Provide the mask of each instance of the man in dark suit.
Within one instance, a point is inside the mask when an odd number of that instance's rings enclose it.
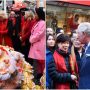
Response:
[[[86,22],[82,23],[78,26],[78,27],[77,31],[79,40],[82,44],[87,44],[87,47],[86,45],[84,56],[82,58],[81,63],[80,76],[79,85],[79,89],[90,89],[90,67],[89,69],[90,63],[90,23]]]

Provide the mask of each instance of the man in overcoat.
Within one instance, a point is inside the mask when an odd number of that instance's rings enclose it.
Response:
[[[84,56],[82,57],[81,64],[80,74],[79,85],[79,89],[90,89],[90,23],[86,22],[84,22],[80,24],[77,29],[78,37],[78,38],[81,43],[86,45],[85,52],[84,51]]]

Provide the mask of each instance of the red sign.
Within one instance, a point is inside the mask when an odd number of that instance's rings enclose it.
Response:
[[[84,5],[90,6],[90,0],[61,0],[59,1],[63,1],[71,3]]]

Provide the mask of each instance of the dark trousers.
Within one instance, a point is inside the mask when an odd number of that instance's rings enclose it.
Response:
[[[34,74],[34,81],[36,85],[40,85],[40,79],[43,74],[43,73],[45,66],[45,61],[43,60],[39,60],[33,59],[33,67],[34,71],[33,76]]]

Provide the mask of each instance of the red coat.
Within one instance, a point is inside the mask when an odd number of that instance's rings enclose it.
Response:
[[[71,30],[73,30],[77,29],[77,28],[79,24],[74,22],[74,18],[73,17],[68,20],[68,24]]]
[[[7,45],[11,47],[12,47],[12,42],[9,36],[8,37],[8,33],[7,24],[8,20],[3,20],[5,21],[0,21],[0,45]]]
[[[29,39],[31,32],[31,30],[33,26],[36,22],[36,20],[34,18],[33,20],[29,20],[25,21],[22,22],[22,33],[21,38],[22,36],[22,42],[23,42],[27,39]]]
[[[65,61],[63,56],[59,54],[55,51],[53,57],[54,55],[54,58],[56,66],[58,72],[64,73],[68,73],[68,71],[66,67]],[[78,74],[78,70],[76,60],[72,58],[71,54],[69,60],[69,61],[71,69],[71,74],[75,74],[73,75]],[[66,89],[70,89],[70,84],[68,83],[61,83],[63,84],[59,83],[56,83],[55,86],[56,89],[63,89],[61,90]],[[73,62],[73,63],[72,64],[72,62]],[[77,82],[77,81],[76,80],[76,82]]]

